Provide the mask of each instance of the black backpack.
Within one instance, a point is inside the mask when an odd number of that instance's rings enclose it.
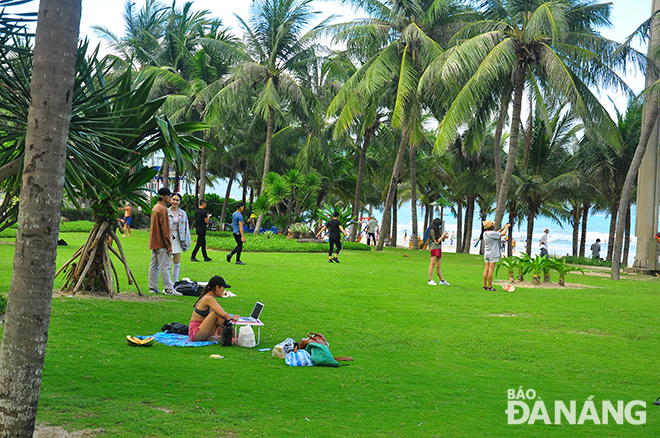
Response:
[[[201,295],[201,288],[199,287],[197,282],[191,282],[183,280],[177,281],[174,285],[174,289],[178,292],[184,295],[189,296],[193,296],[197,297]]]
[[[163,326],[161,330],[162,331],[166,333],[171,333],[183,335],[188,335],[188,331],[189,327],[186,325],[179,323],[171,323]]]

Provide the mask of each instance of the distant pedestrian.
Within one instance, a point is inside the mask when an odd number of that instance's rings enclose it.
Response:
[[[252,213],[247,222],[248,230],[252,229],[253,230],[254,230],[256,225],[255,222],[256,215]]]
[[[172,242],[172,279],[174,283],[178,282],[181,262],[181,253],[189,251],[191,244],[191,237],[188,219],[185,211],[180,208],[181,198],[180,194],[174,194],[171,198],[171,205],[168,211],[168,216],[170,227]]]
[[[539,240],[540,252],[541,257],[548,257],[548,234],[550,230],[548,227],[545,227],[543,231],[543,235],[541,236]]]
[[[367,245],[370,245],[370,240],[372,241],[374,246],[376,245],[376,228],[378,224],[378,221],[374,218],[376,217],[371,216],[367,224]]]
[[[485,266],[483,276],[483,290],[493,291],[497,290],[492,287],[492,282],[493,272],[500,257],[500,240],[506,233],[511,224],[507,224],[499,231],[494,231],[494,223],[487,219],[483,224],[483,230],[482,238],[484,246],[484,256]]]
[[[244,234],[243,221],[244,219],[242,214],[244,210],[244,202],[239,202],[236,207],[236,211],[232,214],[232,227],[233,235],[235,239],[237,246],[233,249],[231,253],[226,256],[227,262],[231,262],[233,255],[236,254],[236,265],[246,265],[241,260],[241,256],[243,244],[246,240]]]
[[[324,230],[328,229],[329,233],[329,263],[335,262],[339,264],[338,255],[341,250],[342,245],[341,240],[341,232],[347,237],[348,235],[346,231],[342,226],[339,220],[339,214],[336,210],[333,214],[333,218],[324,226],[321,229],[317,234],[317,238]],[[333,258],[332,256],[333,250],[333,246],[338,247]]]
[[[592,257],[593,259],[597,259],[600,260],[600,253],[601,247],[599,238],[597,238],[595,242],[591,245]]]
[[[199,200],[199,208],[194,212],[195,220],[195,226],[197,238],[197,242],[191,256],[191,262],[197,262],[196,255],[200,248],[205,262],[209,262],[213,260],[208,257],[206,247],[206,231],[210,216],[205,209],[207,204],[205,200]]]
[[[429,246],[431,257],[430,265],[428,270],[429,276],[428,285],[437,285],[433,279],[433,275],[434,267],[440,281],[439,285],[445,285],[449,286],[449,283],[443,278],[440,267],[442,255],[442,242],[448,237],[448,233],[446,232],[441,233],[442,220],[438,218],[436,218],[432,221],[429,233]]]
[[[123,228],[123,237],[126,237],[127,232],[130,238],[132,235],[131,229],[132,219],[132,213],[133,209],[130,203],[126,201],[125,207],[120,207],[119,210],[124,211]]]
[[[516,250],[516,240],[517,239],[513,238],[511,243],[512,245],[512,253],[515,254]]]
[[[164,293],[172,295],[183,295],[174,290],[170,274],[172,246],[171,236],[168,215],[167,203],[171,201],[172,194],[168,188],[162,188],[157,192],[160,196],[157,203],[152,210],[148,246],[151,251],[151,258],[149,272],[149,291],[152,293],[161,293],[158,286],[159,280],[159,273],[163,283]]]

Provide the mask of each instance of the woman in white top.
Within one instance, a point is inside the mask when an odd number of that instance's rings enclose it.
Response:
[[[494,231],[494,223],[487,219],[483,224],[484,231],[482,237],[484,244],[484,253],[485,267],[483,275],[483,290],[493,291],[497,290],[492,287],[492,279],[495,266],[499,260],[500,256],[500,241],[502,236],[506,235],[507,231],[511,224],[505,224],[503,228],[499,231]]]
[[[185,252],[189,250],[191,243],[191,237],[187,215],[184,210],[180,209],[181,197],[179,194],[174,194],[171,198],[171,205],[168,209],[168,215],[170,227],[170,231],[172,240],[172,278],[174,284],[178,281],[180,269],[181,252]]]

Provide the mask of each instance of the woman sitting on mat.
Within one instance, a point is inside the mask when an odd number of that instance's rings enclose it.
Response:
[[[223,296],[225,289],[229,289],[230,287],[221,276],[213,276],[206,286],[204,291],[195,304],[189,325],[189,339],[192,341],[204,341],[211,340],[216,341],[219,339],[213,339],[221,336],[224,322],[228,320],[238,320],[239,315],[229,315],[218,303],[215,299]]]

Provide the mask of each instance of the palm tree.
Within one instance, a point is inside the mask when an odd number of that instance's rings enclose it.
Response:
[[[518,0],[485,0],[480,4],[484,19],[467,25],[455,36],[456,46],[435,62],[443,66],[435,69],[439,74],[427,76],[431,83],[445,90],[445,94],[454,97],[453,89],[459,90],[440,125],[436,148],[440,151],[453,141],[456,132],[462,124],[471,120],[474,114],[478,114],[483,101],[491,96],[494,89],[510,90],[506,85],[513,79],[513,105],[507,162],[499,189],[495,222],[498,227],[503,217],[518,148],[523,94],[526,81],[543,85],[547,95],[561,96],[571,103],[573,112],[588,124],[599,126],[601,137],[613,144],[620,144],[615,127],[607,112],[591,92],[588,87],[612,84],[627,88],[610,67],[631,60],[644,63],[635,51],[602,37],[598,32],[598,27],[609,25],[610,4],[588,4],[573,0],[563,0],[550,2]],[[509,99],[505,94],[500,101],[505,102]]]
[[[68,134],[74,88],[76,56],[81,9],[81,0],[41,0],[35,45],[35,59],[31,84],[31,104],[29,112],[26,143],[30,145],[25,152],[16,247],[9,297],[9,304],[0,353],[0,386],[2,390],[0,397],[0,429],[5,436],[28,437],[33,435],[38,404],[49,326],[63,187]],[[14,1],[0,0],[0,6],[11,5]]]
[[[242,61],[214,102],[226,110],[242,111],[246,108],[251,108],[254,115],[267,123],[266,141],[262,179],[270,172],[271,153],[273,137],[275,130],[276,115],[282,116],[292,105],[298,105],[306,112],[306,104],[302,90],[295,78],[295,72],[304,67],[317,56],[312,45],[317,31],[325,27],[325,22],[320,23],[307,33],[303,34],[315,15],[310,5],[311,0],[259,0],[251,6],[252,10],[250,24],[238,17],[245,34],[245,51],[249,59]],[[254,231],[259,232],[263,218],[260,214]],[[257,194],[261,195],[261,184]]]
[[[340,111],[337,122],[341,129],[347,129],[366,108],[372,108],[378,97],[393,93],[393,101],[390,105],[392,127],[401,130],[401,137],[389,184],[380,234],[376,249],[382,250],[384,240],[389,233],[389,224],[406,147],[413,149],[425,138],[422,128],[423,112],[423,96],[418,92],[421,78],[427,68],[443,51],[441,43],[446,41],[447,30],[456,20],[461,10],[457,5],[440,0],[424,2],[360,0],[346,0],[341,3],[350,3],[373,14],[373,18],[363,19],[330,27],[335,31],[335,40],[343,42],[356,38],[360,41],[368,41],[378,38],[381,51],[367,60],[342,89],[328,109],[328,114],[332,115]],[[413,228],[412,238],[417,237],[416,181],[415,154],[411,149],[411,196]]]

